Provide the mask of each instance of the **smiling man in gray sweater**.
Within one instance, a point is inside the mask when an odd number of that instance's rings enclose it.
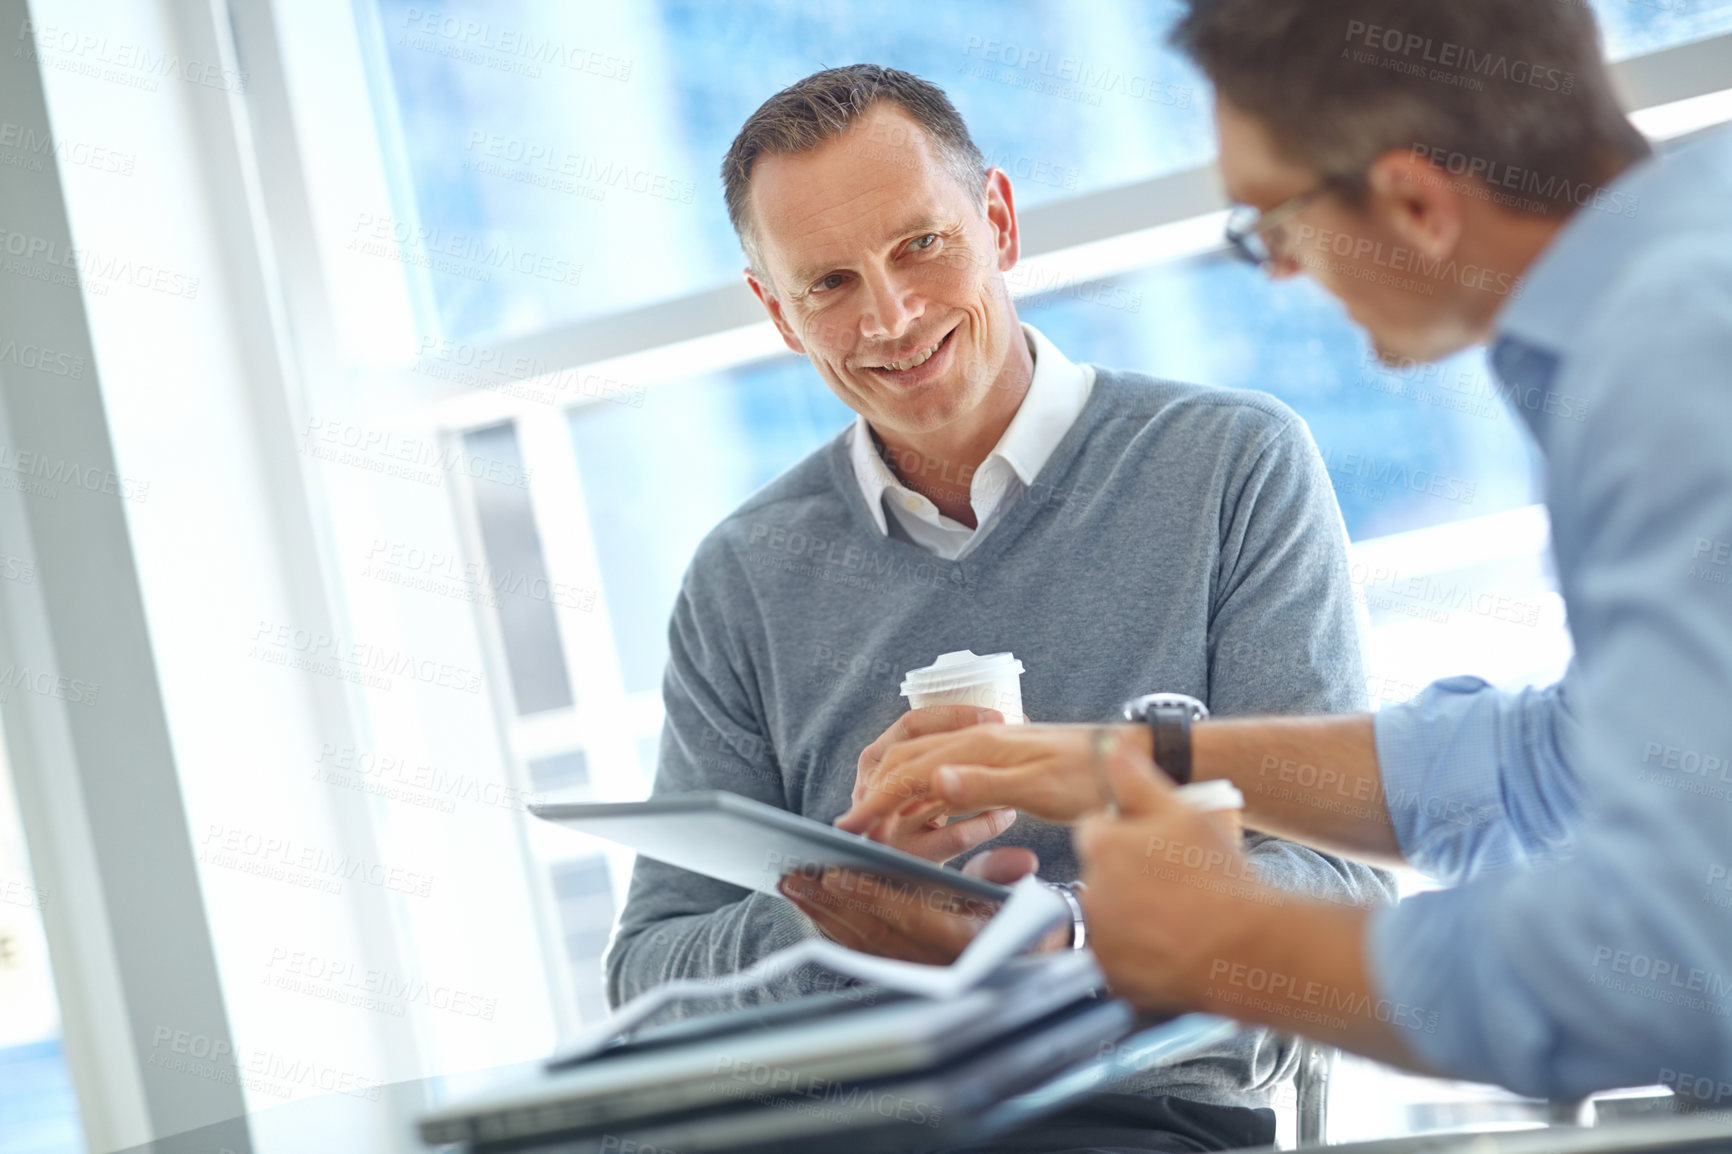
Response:
[[[864,64],[817,74],[772,97],[745,124],[723,165],[729,208],[751,266],[746,276],[787,342],[859,416],[854,425],[747,501],[701,543],[672,614],[657,794],[722,788],[829,823],[848,808],[860,754],[905,713],[900,676],[948,651],[1013,652],[1024,662],[1023,707],[1037,721],[1106,719],[1128,698],[1155,691],[1189,693],[1220,715],[1362,710],[1366,693],[1342,525],[1322,463],[1302,421],[1265,394],[1187,386],[1071,361],[1037,331],[1019,323],[1003,277],[1020,256],[1012,188],[1002,170],[988,169],[944,93],[911,75]],[[1290,1041],[1249,1030],[1204,1057],[1144,1074],[1027,1132],[996,1141],[994,1150],[1201,1150],[1271,1142],[1274,1093],[1295,1065]],[[639,858],[607,971],[615,1004],[668,980],[731,973],[822,929],[847,943],[918,958],[941,946],[811,917],[789,902]],[[1046,881],[1074,881],[1077,867],[1065,828],[989,812],[903,847],[957,865],[983,845],[1031,850]],[[1294,892],[1362,905],[1393,897],[1386,876],[1255,832],[1245,846],[1261,877]],[[764,999],[795,997],[811,988],[792,978],[763,992]]]

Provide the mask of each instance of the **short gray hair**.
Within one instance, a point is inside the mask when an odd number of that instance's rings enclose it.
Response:
[[[930,138],[945,169],[984,207],[987,164],[958,112],[942,89],[910,73],[871,64],[858,64],[817,72],[780,91],[762,104],[746,121],[726,154],[721,171],[728,214],[750,264],[758,273],[764,273],[751,218],[750,183],[753,167],[759,156],[807,153],[840,136],[880,101],[892,102],[909,115]]]

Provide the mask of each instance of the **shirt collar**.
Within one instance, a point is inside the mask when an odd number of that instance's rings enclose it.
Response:
[[[1030,386],[1015,416],[977,473],[986,471],[995,458],[1003,461],[1025,485],[1031,484],[1083,409],[1095,380],[1092,366],[1074,364],[1036,328],[1024,322],[1021,327],[1034,362],[1034,371]],[[910,493],[882,458],[866,418],[858,415],[851,431],[850,458],[857,481],[870,513],[881,532],[889,533],[882,499],[887,491],[899,494]]]
[[[1031,324],[1022,325],[1034,362],[1033,379],[1024,400],[988,459],[1001,457],[1025,485],[1031,485],[1084,407],[1093,384],[1093,368],[1076,365]]]
[[[850,457],[855,477],[869,512],[881,533],[888,535],[888,524],[883,505],[883,495],[888,489],[901,486],[878,452],[869,427],[863,417],[857,415],[855,423],[851,430]]]
[[[1732,186],[1732,132],[1719,131],[1669,154],[1650,158],[1633,167],[1579,208],[1524,275],[1521,291],[1499,316],[1491,348],[1491,364],[1507,387],[1549,389],[1607,293],[1613,290],[1624,269],[1656,240],[1690,226],[1703,215],[1723,212],[1719,201]],[[1536,405],[1519,405],[1516,410],[1543,446],[1547,443],[1547,422]]]

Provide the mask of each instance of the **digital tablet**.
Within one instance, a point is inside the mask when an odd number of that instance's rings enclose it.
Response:
[[[798,872],[817,877],[828,866],[848,867],[901,882],[995,903],[1007,899],[1009,888],[963,874],[874,841],[732,793],[719,791],[669,795],[633,803],[542,803],[527,807],[534,816],[631,848],[644,856],[755,891],[778,895],[777,882],[788,873]]]

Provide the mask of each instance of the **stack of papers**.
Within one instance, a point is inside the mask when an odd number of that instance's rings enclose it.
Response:
[[[562,1052],[561,1065],[601,1051],[675,1003],[695,999],[714,999],[762,987],[808,965],[821,967],[869,985],[932,1000],[951,1000],[976,987],[1055,928],[1070,921],[1069,906],[1049,887],[1030,874],[1012,886],[1011,897],[951,966],[937,966],[893,960],[860,953],[824,939],[810,939],[769,956],[743,972],[714,979],[673,981],[643,994]]]

